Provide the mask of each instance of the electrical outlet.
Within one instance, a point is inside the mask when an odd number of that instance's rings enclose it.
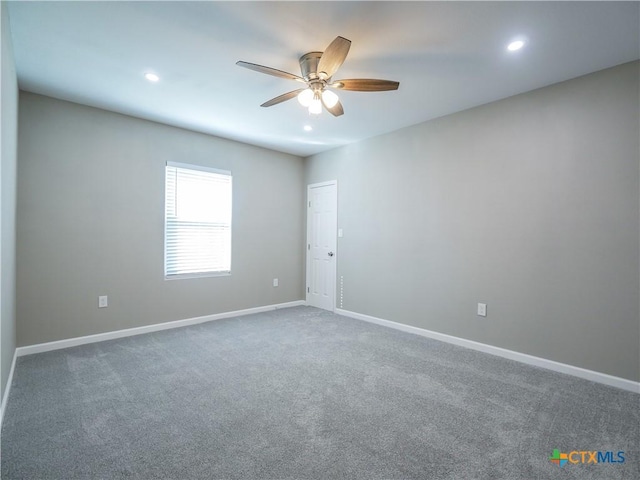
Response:
[[[273,281],[273,287],[277,287],[279,286],[279,282],[278,278],[274,278]]]
[[[99,296],[98,301],[98,308],[104,308],[108,307],[108,296]]]
[[[487,315],[487,304],[482,303],[478,303],[477,306],[477,315],[480,316],[486,317]]]

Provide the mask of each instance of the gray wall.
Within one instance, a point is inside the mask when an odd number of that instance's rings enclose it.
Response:
[[[2,2],[0,5],[1,63],[0,96],[1,121],[0,202],[0,258],[1,262],[0,285],[0,362],[1,366],[0,399],[3,398],[16,345],[16,301],[16,180],[18,93],[17,81],[12,48],[8,14],[6,2]]]
[[[339,226],[345,230],[338,246],[338,275],[344,278],[344,309],[485,343],[633,380],[640,380],[639,249],[639,64],[634,62],[449,116],[308,158],[306,166],[307,184],[338,178]],[[476,303],[488,303],[488,317],[476,316]]]
[[[145,325],[303,299],[304,164],[301,158],[29,93],[20,92],[19,129],[17,256],[17,338],[20,346]],[[164,162],[179,161],[230,170],[234,176],[233,213],[232,276],[165,281],[163,270],[164,194]],[[97,309],[97,295],[109,295],[109,308]],[[279,278],[279,288],[272,287],[272,278]]]

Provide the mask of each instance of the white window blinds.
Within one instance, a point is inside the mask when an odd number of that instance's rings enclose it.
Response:
[[[165,229],[165,277],[230,272],[231,256],[232,181],[231,172],[196,166],[174,163],[167,163],[166,170]]]

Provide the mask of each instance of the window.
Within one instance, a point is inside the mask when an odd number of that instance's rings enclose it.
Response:
[[[165,277],[189,276],[226,273],[230,273],[231,253],[232,178],[230,172],[203,167],[176,163],[167,163],[166,168],[165,229]]]

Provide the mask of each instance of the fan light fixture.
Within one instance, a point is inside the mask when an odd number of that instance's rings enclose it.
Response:
[[[308,108],[310,114],[317,115],[321,113],[322,111],[322,104],[320,94],[319,92],[315,92]]]
[[[322,93],[322,100],[324,103],[328,108],[332,108],[338,103],[339,99],[339,97],[333,92],[328,90],[324,90]]]
[[[312,90],[310,89],[305,89],[297,95],[298,100],[301,105],[305,107],[309,107],[313,99],[314,94]]]
[[[309,114],[320,114],[322,111],[322,103],[328,108],[333,108],[339,101],[339,97],[334,92],[327,90],[319,91],[315,92],[309,88],[300,92],[297,96],[299,103],[303,106],[309,109]]]

